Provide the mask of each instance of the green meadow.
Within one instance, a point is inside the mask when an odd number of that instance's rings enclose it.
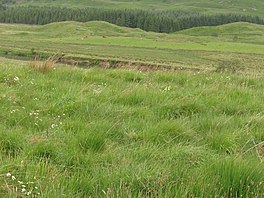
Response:
[[[0,127],[1,131],[0,150],[1,155],[0,170],[0,197],[25,197],[27,192],[31,197],[264,197],[263,145],[264,137],[263,129],[264,113],[263,94],[264,83],[263,76],[250,75],[216,71],[204,72],[177,72],[155,71],[144,72],[135,70],[119,69],[105,69],[97,67],[86,69],[59,64],[53,69],[44,73],[30,67],[32,62],[0,58]]]
[[[94,21],[85,23],[68,21],[42,25],[0,24],[0,197],[7,198],[42,197],[47,198],[74,197],[145,197],[158,198],[175,197],[264,198],[264,91],[264,26],[242,22],[212,27],[198,27],[167,34],[163,33],[146,32],[140,29],[120,27],[106,22]],[[74,7],[88,6],[92,7],[162,9],[178,8],[182,10],[209,12],[248,12],[263,16],[263,3],[259,1],[213,1],[203,0],[201,4],[194,1],[139,1],[66,1],[54,0],[51,5]],[[21,1],[18,5],[49,5],[50,1]]]

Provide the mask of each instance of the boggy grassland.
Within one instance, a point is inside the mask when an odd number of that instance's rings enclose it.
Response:
[[[263,76],[222,71],[188,72],[142,71],[122,69],[104,69],[96,67],[88,69],[56,64],[54,69],[41,72],[31,62],[0,58],[0,193],[1,197],[24,197],[27,193],[34,197],[260,197],[264,196],[263,140],[264,114],[263,92],[264,80]]]
[[[44,26],[0,24],[0,197],[45,197],[49,198],[68,197],[162,197],[231,197],[264,197],[264,168],[263,164],[264,148],[264,91],[264,46],[264,26],[245,23],[237,23],[214,27],[200,27],[169,34],[146,32],[139,29],[123,28],[104,22],[97,21],[88,23],[66,22],[49,24]],[[38,57],[46,58],[55,54],[57,55],[43,62]]]

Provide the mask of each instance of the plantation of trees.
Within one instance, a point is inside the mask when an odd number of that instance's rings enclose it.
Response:
[[[43,24],[62,21],[74,21],[85,22],[95,20],[99,20],[109,22],[117,25],[134,28],[140,28],[147,31],[161,32],[165,32],[167,33],[199,26],[209,26],[220,25],[235,22],[247,22],[259,24],[264,24],[264,20],[257,16],[237,14],[209,14],[189,13],[177,10],[173,11],[155,11],[146,10],[112,9],[90,8],[84,8],[80,9],[74,8],[44,7],[6,7],[8,6],[0,6],[0,22],[5,23]]]

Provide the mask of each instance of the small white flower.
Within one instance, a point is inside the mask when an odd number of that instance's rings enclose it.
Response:
[[[37,185],[35,188],[36,189],[38,189]]]
[[[14,176],[10,177],[13,179],[11,180],[16,180],[16,177]]]
[[[25,185],[21,185],[22,188],[26,188],[26,186]]]
[[[30,191],[25,194],[28,196],[31,194],[31,191]]]
[[[11,173],[7,173],[6,175],[7,177],[11,177],[12,176]]]
[[[19,184],[23,184],[23,182],[22,181],[18,181]],[[23,188],[23,185],[22,186]]]
[[[53,124],[52,123],[51,128],[55,128],[56,126],[57,125]]]
[[[23,187],[21,191],[22,193],[27,191],[26,190],[25,188],[24,188]]]
[[[15,76],[14,79],[14,81],[19,81],[19,77]]]

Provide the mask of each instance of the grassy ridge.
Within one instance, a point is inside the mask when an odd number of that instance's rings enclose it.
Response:
[[[263,187],[264,170],[254,146],[264,140],[263,131],[263,96],[264,81],[262,77],[253,77],[223,73],[186,73],[150,72],[146,73],[124,70],[106,70],[95,68],[87,70],[59,65],[49,73],[44,74],[31,69],[28,62],[10,60],[1,58],[0,63],[0,137],[0,168],[0,195],[5,196],[21,195],[22,186],[18,181],[27,182],[26,191],[31,188],[35,189],[32,193],[40,193],[42,197],[103,197],[208,197],[212,196],[227,197],[264,197]],[[13,180],[6,173],[10,173],[17,178]],[[263,156],[261,146],[258,151]]]
[[[262,73],[263,69],[263,54],[264,50],[263,43],[263,26],[244,23],[237,23],[216,27],[196,28],[186,31],[181,31],[176,34],[162,34],[147,32],[137,29],[125,28],[117,26],[104,22],[90,22],[86,23],[70,22],[63,22],[61,23],[55,23],[43,26],[16,25],[4,24],[0,24],[0,38],[2,54],[25,54],[30,55],[33,49],[34,53],[40,52],[59,53],[64,53],[66,56],[88,58],[99,58],[115,60],[124,60],[145,62],[161,64],[166,64],[184,67],[194,67],[214,69],[217,65],[226,60],[238,63],[243,67],[248,68],[248,72],[257,71]]]
[[[23,5],[46,6],[55,6],[78,7],[89,7],[110,8],[117,9],[115,8],[152,9],[164,10],[171,9],[184,10],[189,12],[212,13],[241,13],[245,14],[258,15],[264,17],[263,12],[264,8],[264,4],[262,0],[253,0],[249,1],[245,0],[233,1],[231,3],[227,0],[220,1],[202,0],[196,1],[198,0],[189,0],[187,1],[183,0],[163,1],[159,0],[129,1],[104,0],[99,0],[93,1],[87,0],[81,1],[73,0],[75,1],[69,0],[60,0],[52,1],[46,0],[48,1],[38,0],[33,1],[25,2],[18,2],[18,5]]]

